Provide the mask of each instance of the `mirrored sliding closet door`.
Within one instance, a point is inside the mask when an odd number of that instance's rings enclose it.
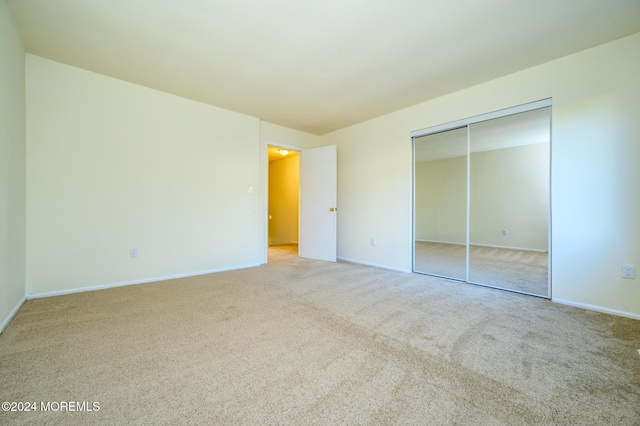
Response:
[[[551,114],[550,99],[536,103],[415,132],[413,136],[414,150],[414,271],[543,297],[550,297],[549,264],[550,240],[550,178]]]
[[[414,188],[415,192],[415,218],[414,271],[428,273],[449,278],[465,280],[467,260],[466,250],[467,206],[467,127],[457,129],[415,138],[415,160],[414,164],[415,182]]]

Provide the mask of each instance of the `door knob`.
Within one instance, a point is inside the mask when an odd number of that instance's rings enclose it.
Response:
[[[337,208],[332,207],[328,210],[332,212],[337,211]]]

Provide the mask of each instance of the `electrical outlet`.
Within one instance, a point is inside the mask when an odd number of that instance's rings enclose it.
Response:
[[[509,229],[503,229],[502,233],[504,237],[505,236],[508,236],[509,231],[507,230]]]
[[[131,249],[130,247],[130,257],[133,258],[139,257],[138,256],[138,249],[136,247],[132,247]]]
[[[635,279],[635,266],[633,265],[623,264],[622,267],[622,278],[631,279]]]

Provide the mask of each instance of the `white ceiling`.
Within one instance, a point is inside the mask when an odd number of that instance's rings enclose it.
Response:
[[[27,52],[102,74],[260,118],[265,121],[316,134],[329,132],[640,31],[640,1],[632,0],[209,0],[5,0],[22,38]]]

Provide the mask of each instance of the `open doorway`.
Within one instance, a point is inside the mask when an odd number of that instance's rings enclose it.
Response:
[[[268,262],[290,256],[298,256],[299,222],[299,152],[291,149],[268,145],[268,196],[267,200],[268,216]]]

